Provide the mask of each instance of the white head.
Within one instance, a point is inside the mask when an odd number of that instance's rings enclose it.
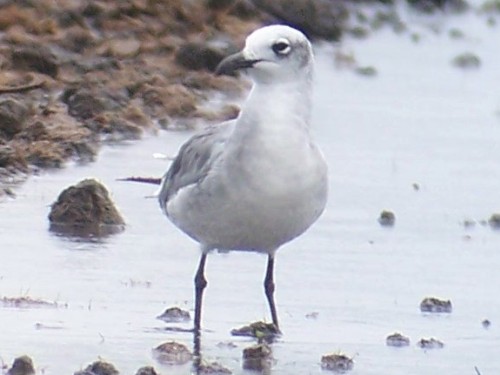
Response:
[[[229,74],[240,69],[245,69],[252,78],[258,83],[292,82],[301,78],[310,79],[312,73],[313,59],[312,47],[305,35],[299,31],[290,27],[282,25],[274,25],[261,28],[255,31],[247,37],[244,49],[239,53],[228,57],[219,64],[216,73],[221,74]]]

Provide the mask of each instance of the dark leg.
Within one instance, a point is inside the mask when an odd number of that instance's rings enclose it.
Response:
[[[267,298],[270,309],[271,314],[273,323],[278,330],[279,331],[278,317],[274,300],[274,294],[275,286],[273,277],[274,261],[274,254],[269,254],[268,259],[266,274],[264,282],[265,293]]]
[[[195,308],[194,329],[195,335],[199,335],[201,326],[201,315],[203,292],[207,284],[204,274],[204,269],[207,255],[204,251],[201,256],[197,272],[196,273],[194,281],[195,287]]]

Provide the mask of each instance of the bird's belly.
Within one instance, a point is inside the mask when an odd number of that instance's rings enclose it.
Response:
[[[244,182],[234,183],[207,180],[202,188],[194,184],[181,191],[167,207],[167,211],[172,221],[182,230],[206,247],[226,250],[272,251],[301,234],[315,221],[323,211],[326,201],[326,182],[322,179],[312,188],[296,184],[258,188]]]

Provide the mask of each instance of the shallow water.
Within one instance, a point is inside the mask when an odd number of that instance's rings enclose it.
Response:
[[[488,27],[484,19],[471,14],[454,18],[434,19],[442,28],[440,33],[433,32],[417,16],[409,16],[410,25],[423,36],[418,44],[408,36],[382,30],[365,41],[346,40],[335,48],[353,52],[360,63],[377,67],[378,77],[369,78],[334,68],[332,45],[317,46],[317,74],[314,107],[315,134],[329,162],[331,195],[326,213],[305,235],[279,250],[276,266],[277,302],[284,336],[273,346],[273,374],[318,374],[322,354],[339,351],[355,357],[354,374],[475,374],[474,365],[485,375],[500,372],[498,357],[500,308],[498,296],[500,232],[480,224],[465,229],[463,220],[487,220],[492,213],[500,211],[500,147],[500,102],[499,27]],[[172,339],[191,345],[191,334],[164,331],[166,324],[154,318],[173,304],[191,310],[193,303],[192,279],[199,256],[196,245],[163,217],[155,199],[144,198],[154,192],[154,187],[115,181],[125,176],[161,176],[168,163],[152,158],[153,151],[174,155],[179,145],[188,138],[188,133],[164,132],[139,142],[105,147],[95,164],[71,167],[33,177],[16,191],[18,197],[0,204],[0,296],[27,296],[60,302],[60,308],[0,308],[0,357],[7,363],[20,354],[30,354],[44,374],[70,374],[100,357],[113,362],[123,374],[134,373],[137,368],[151,363],[164,374],[187,374],[190,367],[162,367],[153,360],[150,349]],[[260,254],[211,254],[206,270],[209,282],[204,301],[202,352],[206,360],[217,360],[238,374],[249,374],[241,369],[241,350],[254,341],[230,336],[229,330],[255,320],[270,319],[262,287],[266,258]],[[97,241],[87,242],[58,237],[48,232],[48,208],[62,189],[87,177],[96,177],[107,185],[127,222],[126,232]],[[429,295],[453,300],[453,313],[432,315],[420,313],[419,302]],[[450,66],[451,58],[464,51],[473,51],[483,59],[480,70],[464,71]],[[409,348],[386,347],[385,336],[397,330],[412,338]],[[420,338],[433,336],[445,342],[445,348],[425,351],[415,345]],[[397,215],[394,228],[380,227],[376,218],[386,208]],[[458,26],[467,34],[464,40],[451,40],[446,30]],[[493,323],[488,330],[480,325],[485,317]],[[234,349],[217,346],[219,342],[237,344]],[[305,318],[314,311],[316,318]]]

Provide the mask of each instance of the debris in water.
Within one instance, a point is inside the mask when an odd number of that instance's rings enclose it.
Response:
[[[231,335],[236,336],[245,336],[252,337],[256,338],[260,340],[271,341],[275,338],[280,335],[279,331],[273,323],[267,323],[260,321],[242,327],[231,330]]]
[[[422,312],[441,313],[452,313],[452,305],[450,300],[443,300],[433,297],[427,297],[422,300],[420,305],[420,309]]]
[[[60,305],[56,302],[51,302],[39,299],[35,299],[28,296],[24,296],[22,297],[2,297],[0,300],[0,306],[3,307],[26,308],[38,308],[47,307],[54,308],[63,307],[63,305]]]
[[[332,354],[324,355],[321,359],[321,365],[322,369],[337,372],[341,372],[341,373],[352,370],[354,364],[353,359],[344,354],[340,353],[334,353]]]
[[[409,346],[410,342],[410,339],[400,333],[396,332],[387,336],[386,341],[387,346],[398,347],[400,347]]]
[[[153,355],[157,361],[164,364],[173,365],[182,365],[188,362],[192,359],[193,355],[185,345],[177,342],[172,341],[170,342],[166,342],[153,349]]]

